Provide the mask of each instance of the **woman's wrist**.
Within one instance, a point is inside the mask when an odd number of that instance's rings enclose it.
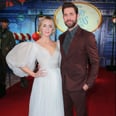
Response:
[[[31,77],[35,77],[35,73],[34,72],[30,72],[29,74]]]

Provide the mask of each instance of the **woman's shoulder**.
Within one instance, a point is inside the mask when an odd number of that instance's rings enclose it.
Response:
[[[35,42],[27,41],[19,43],[18,42],[17,46],[33,46]]]
[[[25,41],[27,42],[18,43],[17,46],[16,44],[14,48],[18,48],[27,49],[34,47],[34,43],[32,42]]]

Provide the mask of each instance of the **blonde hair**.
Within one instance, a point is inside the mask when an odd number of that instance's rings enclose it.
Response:
[[[47,19],[47,20],[51,20],[53,23],[53,30],[52,35],[55,31],[55,27],[56,29],[55,23],[53,19],[54,18],[52,18],[49,16],[44,16],[40,19],[38,27],[38,30],[41,34],[41,30],[40,29],[42,25],[43,21]]]

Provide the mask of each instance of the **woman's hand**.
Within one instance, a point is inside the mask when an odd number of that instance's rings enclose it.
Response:
[[[31,70],[26,66],[22,67],[20,67],[24,72],[33,77],[42,77],[46,76],[47,72],[45,69],[39,68],[36,72]]]
[[[35,77],[45,77],[47,73],[48,72],[44,69],[39,69],[35,74],[34,78]]]

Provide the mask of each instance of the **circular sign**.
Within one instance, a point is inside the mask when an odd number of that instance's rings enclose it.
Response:
[[[86,30],[90,31],[91,32],[95,31],[101,24],[102,20],[102,16],[100,11],[93,5],[88,3],[74,2],[74,3],[78,8],[78,13],[79,11],[78,18],[78,22],[77,22],[79,26]],[[63,18],[62,11],[62,7],[60,6],[55,12],[54,18],[55,20],[56,25],[59,30],[63,32],[67,30],[67,28],[64,23]]]

